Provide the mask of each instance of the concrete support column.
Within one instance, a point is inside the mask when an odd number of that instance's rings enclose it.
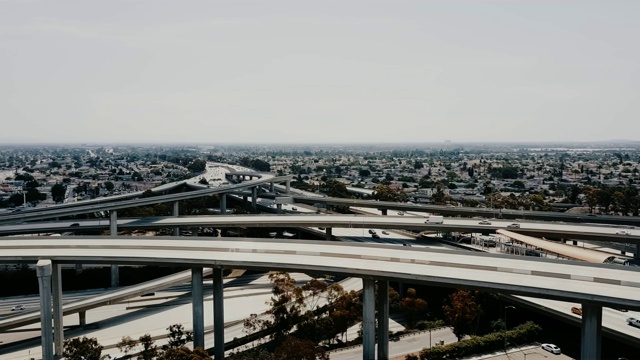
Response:
[[[191,229],[192,233],[192,237],[196,237],[198,236],[199,228],[193,228]]]
[[[640,259],[640,242],[636,244],[636,249],[634,253],[634,259]]]
[[[82,273],[83,269],[82,264],[76,264],[75,267],[75,273],[78,274]]]
[[[363,279],[363,340],[362,344],[363,348],[363,360],[375,360],[375,282],[371,279]]]
[[[388,360],[389,356],[389,303],[388,290],[389,286],[387,281],[377,281],[378,289],[377,297],[378,303],[378,335],[377,360]]]
[[[255,186],[251,188],[252,195],[252,209],[255,210],[257,209],[257,186],[256,188]]]
[[[286,180],[286,193],[289,194],[290,192],[290,188],[291,180]]]
[[[326,228],[326,240],[331,241],[332,239],[332,228]]]
[[[172,216],[176,217],[179,216],[179,203],[180,202],[177,201],[173,202],[173,207]],[[173,236],[179,236],[180,234],[180,229],[181,228],[177,227],[173,229]]]
[[[572,245],[577,246],[577,240],[572,240]]]
[[[111,287],[118,287],[119,285],[119,270],[118,265],[111,265]]]
[[[580,359],[587,360],[597,360],[601,359],[601,337],[602,315],[602,307],[600,306],[588,304],[582,304],[582,312],[581,345],[581,354]]]
[[[117,236],[117,210],[111,210],[109,214],[109,223],[110,235],[113,236]]]
[[[385,216],[387,215],[387,209],[379,209],[381,210],[381,214]]]
[[[227,210],[227,197],[226,193],[224,193],[220,195],[220,214],[225,215]]]
[[[272,182],[270,182],[270,184],[269,188],[271,193],[274,193],[274,183]]]
[[[193,329],[193,338],[194,348],[199,347],[204,348],[204,310],[203,303],[204,299],[203,290],[203,268],[192,268],[192,307]]]
[[[213,285],[213,302],[214,324],[214,357],[216,360],[220,360],[224,359],[224,345],[225,341],[224,332],[224,303],[223,282],[222,269],[216,268],[212,269]]]
[[[81,311],[78,313],[79,317],[79,325],[83,327],[86,325],[86,311]]]
[[[243,204],[246,204],[247,200],[247,196],[243,196],[242,199],[243,197]]]
[[[53,338],[52,317],[52,295],[51,290],[52,264],[50,260],[39,260],[36,266],[36,271],[38,279],[39,287],[41,327],[41,333],[42,355],[43,360],[54,360],[53,346],[54,344]]]
[[[110,210],[110,218],[109,222],[110,228],[110,236],[117,236],[117,210]],[[111,265],[111,287],[117,287],[119,284],[119,272],[118,265]]]
[[[282,212],[282,204],[276,204],[277,212],[277,214],[281,214]]]
[[[57,263],[52,264],[52,284],[53,306],[53,320],[54,342],[54,353],[56,358],[62,358],[64,337],[63,313],[62,308],[62,289],[61,266],[58,262]]]

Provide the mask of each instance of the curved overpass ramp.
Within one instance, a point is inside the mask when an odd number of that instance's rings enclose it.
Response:
[[[254,215],[154,217],[135,219],[118,219],[118,229],[144,229],[186,227],[313,227],[401,229],[423,231],[464,232],[494,232],[508,229],[509,221],[492,221],[492,225],[480,225],[476,219],[445,218],[443,224],[425,224],[425,218],[404,216],[322,215]],[[589,240],[640,244],[640,231],[630,230],[631,235],[616,234],[616,228],[603,226],[568,224],[522,222],[516,232],[520,234],[542,237]],[[8,235],[21,234],[31,234],[45,232],[87,230],[102,230],[109,229],[109,221],[105,219],[95,220],[71,220],[55,222],[47,222],[0,226],[0,234]],[[79,226],[71,227],[76,222]]]
[[[21,237],[17,238],[5,238],[0,241],[0,263],[35,262],[43,258],[62,263],[145,264],[164,265],[175,264],[204,267],[223,267],[265,270],[309,271],[388,280],[403,280],[426,284],[463,287],[497,292],[594,304],[640,310],[640,271],[616,266],[495,255],[431,250],[427,251],[371,245],[306,241],[293,241],[281,242],[270,240],[244,238],[229,240],[205,239],[197,240],[181,237],[113,237],[59,237],[55,238]]]

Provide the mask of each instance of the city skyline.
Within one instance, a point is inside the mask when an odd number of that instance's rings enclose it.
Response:
[[[615,141],[637,141],[640,85],[640,50],[633,44],[640,27],[635,19],[640,3],[628,2],[588,3],[516,1],[484,2],[324,2],[320,4],[287,1],[230,3],[225,2],[153,3],[30,3],[8,1],[0,3],[0,40],[3,44],[0,77],[0,125],[5,129],[0,136],[2,144],[69,143],[125,144],[130,143],[318,144],[433,143],[523,142],[532,143]]]

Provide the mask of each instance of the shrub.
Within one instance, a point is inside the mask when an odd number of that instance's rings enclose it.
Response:
[[[420,353],[420,359],[436,360],[445,359],[455,359],[480,353],[484,353],[504,349],[505,343],[520,344],[530,343],[536,341],[542,330],[540,326],[532,322],[528,322],[508,331],[504,331],[493,333],[483,336],[474,336],[469,339],[446,345],[423,349]]]

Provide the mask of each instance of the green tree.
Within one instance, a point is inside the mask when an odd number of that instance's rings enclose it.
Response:
[[[408,198],[407,194],[404,193],[401,188],[393,187],[388,185],[380,184],[374,189],[373,198],[377,200],[383,201],[400,202],[406,202]]]
[[[428,305],[426,301],[420,298],[418,298],[415,289],[409,288],[406,294],[407,296],[401,301],[400,306],[410,327],[413,327],[422,317],[426,316],[427,309]]]
[[[198,173],[201,172],[205,171],[206,167],[206,161],[202,159],[195,159],[186,167],[190,170],[189,171]]]
[[[274,352],[274,358],[284,360],[328,360],[329,356],[326,352],[324,348],[309,340],[299,339],[291,336],[287,336],[282,343]]]
[[[320,191],[331,197],[348,198],[352,197],[348,191],[345,184],[339,181],[330,179],[322,183],[320,187]]]
[[[26,198],[27,202],[34,204],[40,201],[46,200],[47,196],[35,188],[29,188],[26,194]]]
[[[103,182],[105,183],[104,184],[105,189],[109,192],[111,192],[113,191],[115,187],[114,183],[110,181]]]
[[[53,201],[57,203],[63,202],[65,197],[66,191],[66,187],[62,184],[57,183],[51,187],[51,193]]]
[[[449,304],[442,307],[447,322],[452,325],[454,333],[458,339],[459,342],[464,335],[473,333],[473,331],[476,326],[475,320],[482,314],[482,310],[480,306],[476,301],[475,293],[471,291],[461,290],[457,290],[449,296]]]
[[[174,349],[182,347],[187,343],[193,340],[193,333],[189,331],[185,331],[183,325],[179,324],[173,324],[168,327],[169,334],[168,336],[169,340],[167,344],[163,346],[163,350]]]
[[[183,346],[179,347],[173,348],[167,350],[163,352],[158,356],[156,360],[208,360],[212,359],[203,348],[196,348],[193,350]]]
[[[153,360],[158,356],[159,352],[158,348],[155,344],[150,334],[146,334],[139,337],[139,342],[143,348],[138,355],[137,360]]]
[[[68,360],[99,360],[108,358],[108,355],[102,356],[103,346],[99,344],[96,338],[91,338],[84,337],[80,338],[74,338],[65,340],[63,346],[63,357]]]
[[[512,183],[513,188],[520,189],[518,190],[523,190],[525,189],[525,185],[523,181],[517,180]]]
[[[118,350],[124,353],[126,358],[127,357],[128,353],[134,349],[137,346],[138,342],[130,337],[126,336],[122,338],[120,342],[115,345],[118,349]]]
[[[272,290],[272,297],[268,304],[272,307],[266,313],[272,318],[263,324],[274,330],[272,337],[275,339],[282,339],[290,332],[292,328],[300,319],[304,306],[304,298],[302,289],[296,285],[295,279],[291,278],[289,274],[284,272],[274,272],[269,274],[269,278],[273,285]]]

